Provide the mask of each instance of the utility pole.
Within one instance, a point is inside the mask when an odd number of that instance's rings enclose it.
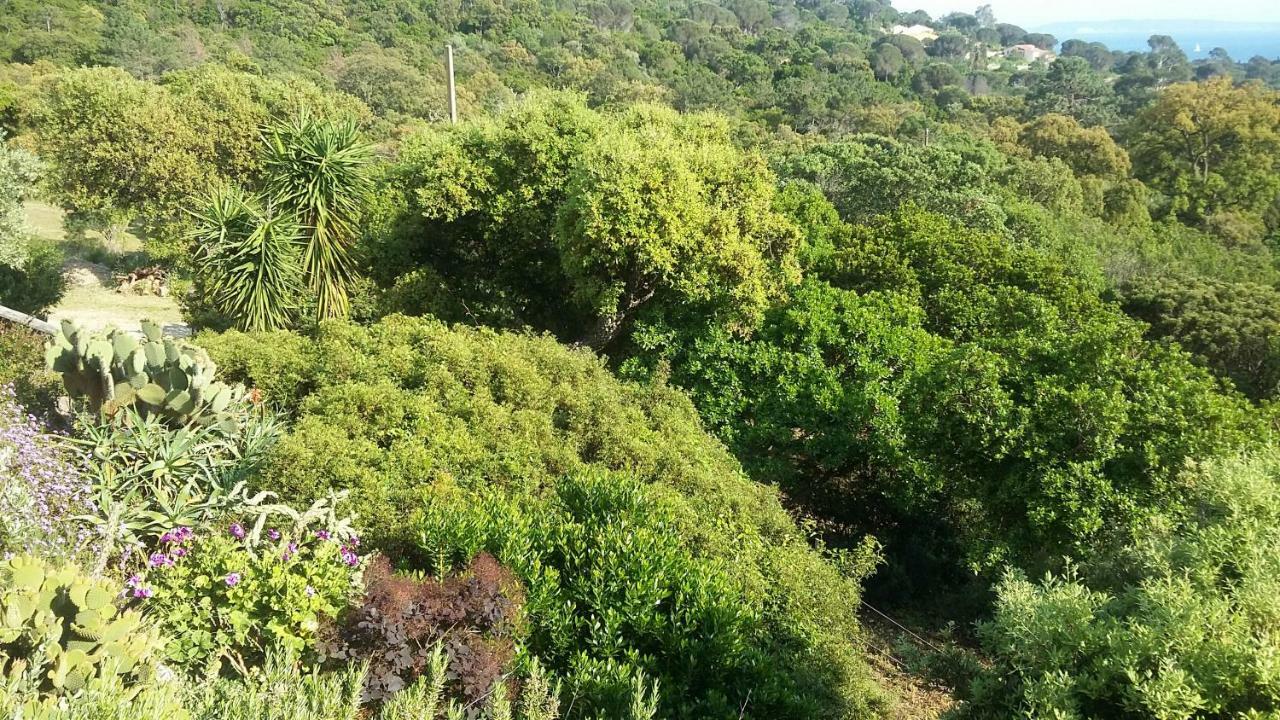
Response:
[[[448,97],[449,114],[451,123],[456,124],[457,120],[456,92],[455,85],[454,70],[453,49],[451,44],[447,44],[447,75]]]

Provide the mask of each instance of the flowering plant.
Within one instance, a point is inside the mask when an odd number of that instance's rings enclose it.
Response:
[[[181,526],[164,534],[142,570],[130,577],[124,592],[159,620],[171,639],[166,651],[172,663],[199,670],[210,663],[226,663],[243,674],[274,648],[284,648],[300,656],[312,651],[322,618],[335,618],[360,590],[362,564],[356,536],[309,532],[296,535],[274,529],[262,535],[247,532],[243,524],[235,522],[195,531]]]
[[[76,517],[92,508],[92,485],[82,473],[76,457],[48,436],[42,424],[18,404],[12,386],[0,386],[0,551],[34,553],[46,557],[66,557],[75,550],[87,551],[92,531],[76,522]]]

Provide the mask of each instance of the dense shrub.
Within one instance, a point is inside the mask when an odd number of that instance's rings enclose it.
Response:
[[[25,259],[16,267],[0,263],[0,304],[33,315],[42,316],[62,298],[66,284],[62,275],[63,253],[55,244],[42,241],[33,241],[28,244]]]
[[[46,416],[56,409],[57,399],[63,390],[57,376],[44,368],[44,334],[4,321],[0,326],[0,385],[12,386],[17,401],[29,412]]]
[[[237,331],[228,331],[223,333],[203,333],[196,337],[196,344],[205,349],[218,366],[220,376],[227,382],[245,383],[260,391],[262,402],[291,411],[296,410],[304,397],[314,389],[317,359],[313,356],[314,346],[307,338],[291,332],[258,333],[248,334]]]
[[[1280,390],[1280,293],[1272,287],[1250,283],[1232,283],[1205,278],[1165,278],[1145,277],[1136,279],[1121,289],[1121,305],[1127,313],[1150,324],[1148,336],[1174,341],[1220,375],[1230,378],[1243,393],[1256,400],[1272,397]]]
[[[1036,567],[1054,563],[1063,553],[1091,552],[1136,529],[1141,517],[1180,499],[1185,492],[1175,477],[1186,460],[1230,449],[1259,429],[1242,400],[1219,391],[1216,381],[1179,354],[1142,340],[1140,328],[1049,257],[993,234],[966,229],[939,215],[912,211],[848,234],[814,269],[790,301],[775,308],[752,339],[742,339],[684,324],[655,322],[637,333],[638,356],[626,366],[634,370],[666,358],[673,382],[688,388],[710,424],[726,439],[757,478],[775,483],[848,531],[885,532],[932,527],[943,517],[966,543],[970,563],[990,567],[1009,557]],[[919,543],[910,533],[899,544]]]
[[[281,442],[263,483],[293,497],[315,497],[335,487],[349,489],[370,543],[419,567],[431,562],[417,535],[430,516],[430,497],[452,485],[471,492],[485,487],[513,501],[530,502],[554,490],[566,475],[599,470],[625,471],[651,487],[669,507],[667,534],[679,539],[680,555],[720,565],[735,605],[748,615],[753,647],[773,670],[770,687],[792,687],[791,698],[834,716],[860,716],[875,702],[857,654],[856,585],[810,550],[772,490],[750,483],[724,448],[703,432],[693,408],[680,392],[661,386],[619,383],[589,354],[568,350],[550,339],[500,334],[393,316],[367,329],[338,323],[322,324],[314,347],[316,391],[305,400],[293,433]],[[705,687],[700,702],[752,693],[752,704],[765,688],[747,685]],[[761,717],[785,715],[785,704],[754,709]],[[680,702],[674,690],[664,703]],[[520,572],[512,559],[494,554]],[[585,547],[597,548],[588,534]],[[540,619],[530,608],[531,625]],[[643,636],[623,639],[642,644]]]
[[[1019,715],[1039,717],[1191,718],[1266,717],[1280,710],[1280,674],[1273,659],[1280,651],[1275,630],[1280,611],[1280,457],[1270,450],[1255,457],[1214,462],[1191,467],[1185,482],[1197,489],[1191,513],[1157,519],[1132,549],[1120,549],[1080,570],[1034,583],[1014,572],[999,585],[995,616],[979,633],[995,664],[973,684],[969,717],[1004,718]]]
[[[377,701],[386,700],[431,672],[433,656],[444,650],[450,694],[478,707],[499,682],[505,684],[515,649],[514,639],[520,639],[523,592],[518,580],[488,554],[480,554],[464,570],[440,580],[396,575],[386,557],[375,557],[364,572],[364,596],[359,606],[347,611],[321,645],[322,655],[332,661],[367,661],[364,698]]]

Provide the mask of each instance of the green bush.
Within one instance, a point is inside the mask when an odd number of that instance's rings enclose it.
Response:
[[[63,252],[51,242],[33,241],[28,245],[25,259],[19,267],[13,267],[0,262],[0,304],[28,314],[42,316],[61,299],[65,289],[65,282],[62,274]]]
[[[44,366],[44,342],[47,336],[6,321],[0,323],[0,386],[12,385],[18,403],[24,406],[29,412],[46,416],[56,409],[58,396],[62,393],[61,383],[56,375],[46,370]]]
[[[564,348],[551,339],[447,327],[437,322],[392,316],[367,329],[340,323],[322,323],[312,351],[315,392],[305,399],[293,432],[280,443],[262,484],[294,498],[318,497],[333,488],[349,489],[370,543],[419,568],[433,562],[417,536],[440,488],[483,489],[520,502],[553,493],[564,477],[590,471],[622,471],[647,484],[668,508],[669,532],[694,559],[721,566],[735,604],[752,619],[751,643],[776,674],[769,687],[792,687],[792,700],[833,717],[863,717],[878,705],[859,656],[860,641],[855,612],[858,587],[810,549],[772,490],[751,483],[725,449],[703,431],[689,400],[671,387],[618,383],[593,355]],[[697,702],[709,703],[718,695],[742,702],[750,691],[753,704],[765,687],[733,686],[708,687]],[[777,717],[788,706],[747,708],[758,717]],[[678,692],[671,693],[664,707],[678,710]],[[261,352],[269,352],[270,336],[260,336]],[[644,638],[625,638],[640,653]],[[680,662],[675,652],[655,664]]]
[[[444,490],[429,499],[422,527],[422,551],[433,573],[444,574],[477,551],[491,552],[527,581],[530,625],[528,648],[551,667],[561,671],[577,717],[621,717],[630,703],[632,679],[643,674],[658,680],[664,717],[734,718],[750,688],[752,717],[815,717],[827,709],[815,698],[798,692],[794,679],[764,651],[769,639],[758,631],[764,620],[758,608],[743,604],[732,576],[719,561],[696,558],[678,534],[664,494],[618,474],[570,475],[560,480],[549,498],[510,498],[499,492]]]
[[[972,230],[936,214],[910,210],[853,231],[812,268],[810,278],[747,339],[662,317],[636,330],[636,350],[627,371],[668,372],[673,383],[688,388],[704,416],[758,479],[779,485],[812,512],[854,532],[884,533],[890,552],[915,552],[934,529],[961,544],[968,564],[992,569],[1010,559],[1029,568],[1051,568],[1063,554],[1090,554],[1134,533],[1145,516],[1182,503],[1186,492],[1176,478],[1186,460],[1233,450],[1263,431],[1248,405],[1179,353],[1142,339],[1142,327],[1099,299],[1092,289],[1051,257],[996,234]]]
[[[128,579],[134,597],[141,598],[148,612],[159,619],[170,638],[166,650],[168,658],[179,667],[200,670],[226,661],[234,671],[247,676],[273,649],[282,648],[297,655],[314,654],[321,620],[336,618],[359,590],[359,558],[355,551],[356,541],[332,528],[311,529],[307,524],[278,530],[232,523],[222,528],[177,529],[167,533],[147,560],[146,569]]]
[[[1206,278],[1166,278],[1144,277],[1128,283],[1121,291],[1121,305],[1127,313],[1150,324],[1148,336],[1174,341],[1193,354],[1196,359],[1220,375],[1231,379],[1242,392],[1256,400],[1274,397],[1280,390],[1280,293],[1273,287],[1249,283],[1232,283]]]
[[[220,376],[226,381],[247,384],[260,392],[261,401],[291,412],[297,410],[303,398],[315,388],[316,359],[314,355],[314,344],[306,338],[292,332],[248,333],[229,331],[220,334],[208,332],[202,333],[195,338],[196,344],[205,349],[218,366]]]
[[[1255,457],[1218,461],[1192,467],[1184,480],[1198,491],[1191,513],[1155,520],[1135,547],[1117,550],[1102,562],[1036,583],[1012,572],[999,584],[994,618],[979,630],[994,664],[973,683],[968,718],[1044,717],[1171,718],[1219,718],[1270,717],[1280,711],[1280,641],[1275,631],[1280,612],[1280,455],[1272,449]]]

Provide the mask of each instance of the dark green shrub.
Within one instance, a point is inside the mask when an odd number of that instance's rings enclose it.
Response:
[[[314,388],[316,367],[313,343],[300,335],[284,331],[261,333],[246,333],[232,330],[220,334],[209,332],[199,334],[195,340],[197,345],[205,349],[218,367],[219,377],[228,383],[242,383],[260,392],[262,401],[289,411],[296,410],[303,398]]]
[[[65,289],[65,282],[62,275],[63,253],[52,243],[41,241],[32,241],[29,245],[26,259],[21,268],[16,268],[0,263],[0,304],[26,313],[43,317],[47,311],[61,299]]]
[[[46,337],[42,334],[6,321],[0,321],[0,386],[12,384],[17,400],[29,412],[46,416],[56,409],[57,399],[62,392],[61,383],[57,375],[45,369],[44,344]]]
[[[658,384],[641,385],[617,382],[594,355],[565,348],[551,339],[447,327],[438,322],[393,316],[369,328],[323,322],[313,348],[318,389],[305,399],[293,432],[280,443],[262,484],[292,498],[319,497],[332,488],[348,489],[369,542],[419,568],[439,565],[419,538],[437,496],[449,488],[469,493],[489,492],[531,512],[561,496],[565,476],[612,471],[625,473],[644,485],[664,528],[661,549],[694,573],[720,568],[720,585],[748,620],[742,637],[772,674],[755,685],[726,678],[763,678],[738,674],[739,660],[726,661],[706,676],[723,678],[685,699],[675,687],[663,697],[668,709],[738,707],[751,692],[746,712],[753,717],[864,717],[877,705],[859,655],[855,584],[813,551],[770,489],[751,483],[722,445],[703,432],[694,409],[681,392]],[[682,644],[703,642],[699,635],[680,633],[678,624],[651,663],[655,670],[681,678]],[[618,678],[609,664],[648,653],[651,631],[646,625],[616,639],[618,660],[599,657],[598,672]],[[585,530],[599,520],[583,520],[577,547],[603,551],[611,541]],[[615,573],[621,575],[630,559],[601,552]],[[601,599],[601,617],[633,611]],[[567,657],[548,651],[564,671]],[[540,623],[537,608],[530,607],[530,624]],[[279,336],[249,336],[264,344]]]
[[[1272,287],[1250,283],[1233,283],[1207,278],[1166,278],[1144,277],[1130,283],[1120,292],[1122,306],[1127,313],[1150,324],[1147,336],[1175,341],[1218,374],[1231,379],[1242,392],[1256,400],[1274,397],[1280,388],[1280,292]]]

